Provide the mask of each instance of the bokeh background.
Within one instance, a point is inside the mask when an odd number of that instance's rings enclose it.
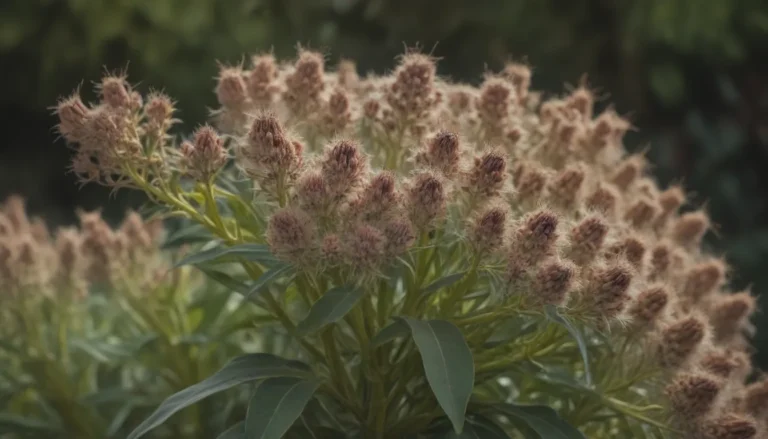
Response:
[[[293,57],[297,43],[326,52],[331,65],[343,57],[356,60],[360,72],[385,72],[405,47],[417,45],[441,58],[439,72],[460,81],[479,82],[485,70],[499,69],[506,60],[523,60],[535,67],[533,87],[554,94],[563,92],[586,74],[592,87],[599,91],[602,105],[612,104],[638,128],[626,139],[631,150],[647,150],[661,184],[680,181],[693,193],[696,204],[705,204],[718,227],[708,238],[708,244],[734,264],[734,285],[761,293],[764,312],[758,316],[757,362],[768,367],[768,0],[0,0],[0,199],[15,192],[26,196],[30,213],[43,216],[51,225],[75,222],[75,208],[101,208],[113,220],[142,201],[138,195],[125,192],[114,195],[96,186],[79,187],[73,176],[66,173],[70,152],[52,129],[55,122],[49,108],[81,82],[86,90],[105,70],[126,68],[141,90],[162,88],[178,100],[184,131],[204,121],[216,98],[212,92],[218,61],[234,63],[251,53],[272,50],[280,58]]]

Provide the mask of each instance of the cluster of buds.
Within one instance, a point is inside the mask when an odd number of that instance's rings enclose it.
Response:
[[[72,300],[85,298],[91,286],[105,285],[116,287],[125,283],[137,284],[146,288],[145,282],[153,281],[158,269],[162,269],[159,252],[162,224],[153,221],[145,223],[137,213],[130,213],[118,229],[112,229],[101,217],[98,212],[80,213],[80,228],[59,228],[52,235],[40,218],[28,219],[22,199],[14,196],[6,201],[0,213],[0,285],[5,294],[15,297],[62,297]]]
[[[440,80],[433,58],[412,52],[403,56],[391,76],[359,78],[352,64],[342,62],[336,72],[327,72],[324,55],[302,49],[294,62],[280,65],[269,55],[256,56],[250,68],[222,66],[216,90],[221,108],[215,113],[219,129],[234,138],[235,157],[244,173],[273,201],[262,237],[278,258],[314,273],[338,266],[377,277],[398,256],[429,247],[414,244],[458,236],[472,262],[502,269],[504,300],[518,300],[526,306],[555,305],[568,309],[594,328],[629,328],[654,347],[655,364],[674,378],[666,392],[686,431],[712,438],[753,437],[763,428],[741,404],[719,403],[722,392],[737,399],[756,394],[744,386],[743,364],[754,301],[750,294],[729,291],[726,264],[701,250],[700,243],[712,225],[704,211],[681,212],[686,196],[679,186],[662,190],[647,174],[645,158],[625,152],[622,138],[633,126],[611,109],[595,115],[593,93],[583,85],[562,97],[541,102],[530,88],[530,67],[511,63],[498,75],[489,75],[479,88]],[[177,154],[169,153],[163,133],[173,119],[171,101],[155,95],[144,105],[121,76],[104,79],[102,103],[90,108],[74,97],[61,101],[58,108],[61,135],[80,146],[74,166],[85,180],[96,178],[119,184],[114,175],[156,181],[179,166],[196,179],[210,181],[228,157],[222,137],[209,127],[200,128]]]

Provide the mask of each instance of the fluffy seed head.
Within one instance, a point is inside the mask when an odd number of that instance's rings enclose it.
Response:
[[[325,180],[319,171],[308,171],[299,176],[295,185],[296,195],[299,207],[309,213],[315,215],[322,215],[325,211],[329,203],[329,195]]]
[[[458,170],[460,158],[460,150],[459,137],[455,133],[447,131],[440,131],[428,139],[425,150],[419,153],[416,157],[417,163],[437,169],[447,176],[455,175]]]
[[[395,71],[395,80],[388,88],[386,97],[387,101],[394,111],[405,118],[417,118],[421,116],[433,106],[435,102],[433,94],[436,69],[434,61],[427,56],[416,53],[409,53],[404,56]]]
[[[337,234],[329,234],[324,236],[322,244],[321,253],[323,259],[326,264],[333,266],[340,264],[343,260],[343,249],[341,240]]]
[[[681,419],[689,420],[691,418],[696,419],[707,415],[712,409],[716,399],[722,388],[722,384],[716,377],[700,373],[683,373],[676,377],[672,383],[667,386],[665,390],[673,409]]]
[[[685,201],[685,194],[680,186],[672,186],[660,194],[658,200],[664,214],[668,214],[673,212],[680,208]]]
[[[595,273],[593,281],[593,287],[594,303],[598,314],[607,317],[615,317],[621,313],[629,300],[628,291],[633,278],[632,272],[629,268],[619,264],[599,270]]]
[[[652,326],[667,306],[670,300],[670,295],[668,290],[662,286],[654,286],[643,291],[637,296],[628,313],[632,318],[633,322],[640,324],[642,326]]]
[[[744,389],[743,402],[745,410],[749,413],[757,417],[761,417],[768,412],[768,380],[762,380],[749,385]]]
[[[670,265],[671,261],[671,250],[668,244],[662,242],[662,243],[656,245],[651,251],[651,256],[650,260],[652,269],[651,276],[654,280],[665,276]]]
[[[270,54],[261,54],[253,57],[251,63],[252,66],[247,79],[247,88],[248,94],[251,100],[256,103],[267,104],[271,102],[275,89],[273,82],[277,76],[277,68],[274,56]]]
[[[516,95],[518,99],[523,100],[528,96],[528,92],[531,82],[532,71],[530,67],[524,64],[511,62],[506,64],[501,74],[501,75],[512,83],[515,89]]]
[[[472,193],[488,197],[494,196],[499,194],[507,177],[507,161],[505,156],[498,152],[494,151],[490,151],[475,159],[473,167],[468,178],[468,188]]]
[[[631,265],[637,269],[641,269],[643,264],[643,259],[646,252],[646,246],[641,237],[631,236],[621,240],[609,248],[609,253],[613,254],[613,255],[625,258]]]
[[[410,248],[414,241],[416,236],[412,226],[407,220],[393,220],[384,226],[383,232],[386,242],[384,248],[385,257],[391,258],[403,254]]]
[[[542,195],[547,183],[547,175],[542,169],[532,166],[516,167],[517,174],[519,177],[515,179],[515,183],[517,191],[517,197],[522,201],[535,201]]]
[[[485,81],[481,87],[479,99],[476,104],[481,120],[491,128],[497,128],[503,125],[504,121],[510,116],[511,102],[514,96],[514,92],[507,82],[501,78],[489,77]]]
[[[681,215],[679,219],[675,223],[672,230],[672,234],[675,240],[682,245],[698,245],[710,226],[710,221],[708,216],[702,211],[692,212]]]
[[[56,108],[56,113],[59,119],[59,123],[58,128],[63,137],[69,142],[78,142],[82,140],[86,126],[86,122],[88,118],[89,110],[83,102],[78,94],[74,94],[59,101]]]
[[[727,353],[713,350],[708,352],[701,357],[700,366],[706,371],[711,374],[724,379],[729,378],[734,371],[739,367],[739,364],[734,357],[734,356]]]
[[[285,208],[274,213],[269,220],[266,233],[266,239],[273,254],[284,261],[301,265],[310,260],[314,249],[316,234],[312,220],[306,213],[298,209],[290,208]]]
[[[758,430],[756,422],[752,419],[743,415],[732,413],[728,413],[709,420],[704,424],[703,429],[707,439],[751,439],[757,437]]]
[[[247,98],[247,88],[243,72],[240,67],[228,67],[222,66],[220,69],[216,91],[217,97],[219,102],[222,106],[227,108],[238,109],[245,105]]]
[[[347,258],[349,264],[359,269],[366,270],[375,268],[384,260],[386,240],[381,231],[367,224],[361,224],[352,228],[350,232],[342,237],[344,249],[344,253]]]
[[[388,171],[382,171],[371,178],[359,194],[356,199],[351,202],[349,206],[349,213],[355,220],[371,223],[378,223],[385,222],[397,214],[401,198],[401,194],[397,191],[396,184],[396,180],[394,174]]]
[[[557,228],[559,223],[559,217],[554,213],[546,210],[542,210],[530,214],[525,217],[514,232],[512,246],[511,257],[520,261],[526,266],[531,266],[537,262],[553,254],[555,244],[558,238]]]
[[[415,176],[410,183],[407,193],[407,202],[409,211],[409,215],[413,224],[417,230],[425,230],[429,228],[433,222],[442,217],[445,211],[446,205],[446,190],[441,180],[431,173],[423,172]]]
[[[130,90],[125,77],[121,76],[116,76],[108,75],[103,78],[99,87],[101,92],[101,98],[102,102],[112,108],[125,109],[130,108],[132,99]]]
[[[154,131],[154,135],[160,135],[170,126],[175,109],[174,104],[170,97],[162,93],[154,92],[149,95],[146,103],[144,107],[144,112],[146,116],[148,125],[150,131]]]
[[[712,325],[715,337],[718,339],[727,339],[737,334],[744,324],[744,322],[754,311],[756,305],[755,298],[745,291],[737,294],[726,295],[719,297],[714,303],[709,313],[710,321]]]
[[[580,86],[573,91],[567,98],[567,103],[568,107],[574,109],[582,116],[584,120],[590,120],[593,115],[593,107],[595,98],[593,93],[584,86]]]
[[[295,63],[293,72],[286,77],[285,81],[286,89],[284,93],[283,98],[294,113],[300,113],[316,107],[321,94],[324,89],[324,58],[321,53],[303,50],[299,54]]]
[[[707,327],[705,321],[701,318],[697,316],[688,316],[673,322],[662,331],[660,349],[661,360],[662,364],[668,367],[678,367],[684,363],[693,353],[699,346],[705,338]]]
[[[625,214],[625,219],[629,222],[636,228],[640,228],[644,227],[650,223],[656,215],[658,211],[657,207],[649,200],[645,199],[642,199],[637,201],[629,207]]]
[[[611,180],[616,186],[622,190],[625,190],[642,174],[645,163],[643,159],[638,156],[634,156],[623,162],[612,176]]]
[[[615,190],[604,185],[599,185],[592,194],[587,197],[586,202],[586,206],[589,208],[609,216],[614,216],[619,197],[618,193]]]
[[[562,305],[565,301],[573,283],[575,271],[574,265],[568,262],[555,260],[550,260],[540,265],[536,273],[534,290],[536,300],[545,305]]]
[[[573,166],[567,168],[560,172],[550,184],[549,189],[550,195],[560,204],[567,207],[573,206],[579,200],[579,192],[585,179],[585,172],[581,167]]]
[[[193,177],[201,181],[208,181],[226,162],[227,158],[227,154],[223,146],[223,140],[213,128],[206,125],[197,129],[194,134],[192,143],[186,142],[182,147],[182,153]]]
[[[258,116],[252,122],[245,141],[240,151],[245,161],[246,171],[252,174],[265,169],[274,172],[288,170],[297,163],[300,158],[293,143],[288,139],[287,135],[279,121],[273,114],[266,113]]]

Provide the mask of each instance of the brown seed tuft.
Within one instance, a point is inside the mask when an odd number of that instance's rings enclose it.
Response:
[[[470,236],[470,244],[474,247],[475,251],[481,254],[494,251],[503,245],[506,228],[507,214],[507,210],[502,207],[495,206],[487,209],[475,219]]]
[[[232,109],[241,109],[245,105],[248,98],[247,93],[247,88],[243,71],[241,67],[230,67],[222,66],[219,72],[217,87],[216,92],[219,103],[224,107]]]
[[[627,210],[624,217],[634,228],[641,228],[649,225],[658,212],[657,208],[649,199],[641,199],[630,206]]]
[[[431,167],[438,170],[448,177],[457,173],[459,167],[460,157],[460,147],[458,135],[452,132],[446,131],[439,131],[435,135],[428,139],[426,148],[415,157],[418,164]]]
[[[352,228],[351,231],[342,235],[343,246],[345,255],[349,264],[354,267],[363,270],[368,270],[376,268],[385,258],[385,251],[386,239],[382,232],[372,226],[365,224],[361,224]]]
[[[579,166],[571,166],[561,171],[549,185],[549,193],[556,202],[566,207],[570,207],[576,204],[579,198],[579,192],[585,179],[585,171]]]
[[[716,377],[699,373],[683,373],[674,379],[674,381],[666,387],[665,391],[670,401],[672,408],[680,418],[689,421],[691,418],[696,419],[705,416],[711,411],[722,388],[722,384]]]
[[[359,186],[367,169],[367,164],[365,156],[361,153],[360,148],[356,143],[346,140],[342,140],[327,149],[322,164],[322,174],[325,180],[330,194],[336,199],[343,198],[353,190]]]
[[[537,270],[533,288],[534,298],[537,302],[547,305],[561,305],[565,302],[568,293],[571,288],[575,274],[575,266],[569,262],[554,260],[550,260],[542,264]]]
[[[583,220],[572,229],[570,233],[570,254],[572,259],[579,264],[585,265],[592,261],[596,257],[604,242],[608,232],[608,225],[601,217],[593,216]]]
[[[725,264],[719,260],[712,260],[710,261],[701,263],[695,266],[687,273],[684,286],[681,292],[681,296],[697,301],[711,293],[725,282],[726,270]]]
[[[266,233],[266,240],[275,256],[287,262],[302,265],[311,261],[316,239],[316,232],[312,220],[304,211],[293,208],[284,208],[274,213],[269,220]]]
[[[663,330],[661,336],[660,353],[662,365],[669,367],[679,367],[688,359],[699,346],[705,338],[707,327],[705,322],[702,318],[695,316],[688,316],[676,321],[672,323]]]
[[[615,265],[597,271],[594,275],[592,292],[596,311],[601,315],[607,317],[614,317],[620,314],[624,309],[629,299],[628,291],[633,278],[632,272],[629,268],[622,265]]]
[[[589,208],[609,216],[614,216],[619,197],[619,194],[612,188],[602,185],[600,185],[586,200],[586,206]]]
[[[710,320],[713,327],[715,337],[720,340],[724,340],[736,335],[743,326],[746,320],[754,311],[756,304],[755,298],[745,291],[738,294],[724,295],[715,300],[709,313]]]
[[[743,415],[732,413],[728,413],[709,420],[704,424],[703,429],[706,439],[751,439],[757,436],[758,431],[756,422],[752,419]]]
[[[413,224],[418,230],[423,231],[430,228],[433,223],[444,215],[446,207],[446,190],[441,180],[431,173],[425,172],[418,174],[411,180],[407,194],[407,204],[409,211],[409,215]]]
[[[664,286],[654,286],[643,291],[637,296],[628,313],[632,318],[633,322],[637,323],[643,326],[652,326],[667,306],[670,300],[670,293]]]
[[[710,221],[708,216],[702,211],[683,214],[675,223],[672,230],[672,234],[675,240],[682,245],[686,245],[695,246],[699,245],[703,237],[710,226]]]
[[[414,241],[416,236],[412,226],[407,220],[394,220],[384,226],[383,233],[386,240],[384,251],[386,257],[391,258],[403,254],[410,248]]]

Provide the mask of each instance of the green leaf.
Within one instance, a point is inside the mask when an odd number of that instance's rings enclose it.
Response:
[[[222,258],[228,261],[234,258],[240,257],[252,262],[257,262],[269,266],[277,264],[278,262],[271,253],[267,245],[261,244],[242,244],[229,247],[216,247],[187,256],[175,264],[175,268],[186,265],[198,265],[206,263],[212,263],[221,262]]]
[[[198,267],[209,278],[231,290],[245,296],[249,293],[250,289],[245,283],[233,278],[232,276],[226,273],[206,267]]]
[[[433,282],[427,286],[422,289],[422,293],[425,294],[433,292],[445,287],[449,286],[455,283],[465,276],[465,272],[460,272],[447,275]]]
[[[267,379],[259,385],[253,395],[249,404],[245,424],[245,437],[249,439],[280,439],[298,418],[318,387],[321,382],[294,378],[279,377]]]
[[[478,415],[474,415],[469,421],[478,437],[481,439],[509,439],[509,435],[497,423],[486,417]]]
[[[215,239],[209,230],[203,226],[195,224],[197,225],[183,227],[169,236],[163,244],[163,249],[178,247],[182,245],[209,242],[213,241]]]
[[[327,291],[318,301],[314,303],[307,316],[297,326],[297,334],[301,336],[316,331],[329,324],[336,322],[345,316],[356,304],[364,294],[364,289],[357,287],[345,285],[333,288]]]
[[[499,409],[504,414],[516,420],[524,423],[539,435],[543,439],[586,439],[586,437],[577,429],[569,424],[564,420],[551,408],[546,406],[505,404],[498,404],[494,406]]]
[[[397,320],[379,331],[371,340],[371,346],[375,348],[392,340],[409,335],[410,329],[403,321]]]
[[[160,425],[177,412],[209,396],[247,382],[274,377],[305,377],[310,376],[310,370],[305,364],[297,361],[287,360],[270,354],[257,353],[240,356],[234,359],[213,375],[208,378],[169,397],[143,422],[129,435],[127,439],[137,439],[149,431]]]
[[[474,363],[472,354],[460,330],[450,322],[439,320],[423,321],[405,317],[399,317],[410,327],[412,336],[420,352],[427,380],[438,402],[452,423],[456,433],[461,433],[464,426],[466,408],[474,386]]]
[[[245,432],[245,423],[242,421],[237,423],[220,434],[216,439],[246,439]]]
[[[568,320],[559,314],[556,307],[552,305],[546,305],[546,313],[549,318],[565,327],[576,341],[580,350],[584,366],[586,385],[591,387],[592,383],[592,379],[589,362],[589,356],[587,343],[582,332]]]
[[[0,413],[0,434],[11,433],[22,435],[35,435],[35,437],[46,437],[57,434],[59,430],[48,422],[41,420],[24,417],[18,415],[6,413]]]
[[[262,274],[249,289],[249,290],[245,297],[249,300],[255,295],[261,293],[271,282],[292,271],[293,267],[289,265],[280,264],[271,268]]]

